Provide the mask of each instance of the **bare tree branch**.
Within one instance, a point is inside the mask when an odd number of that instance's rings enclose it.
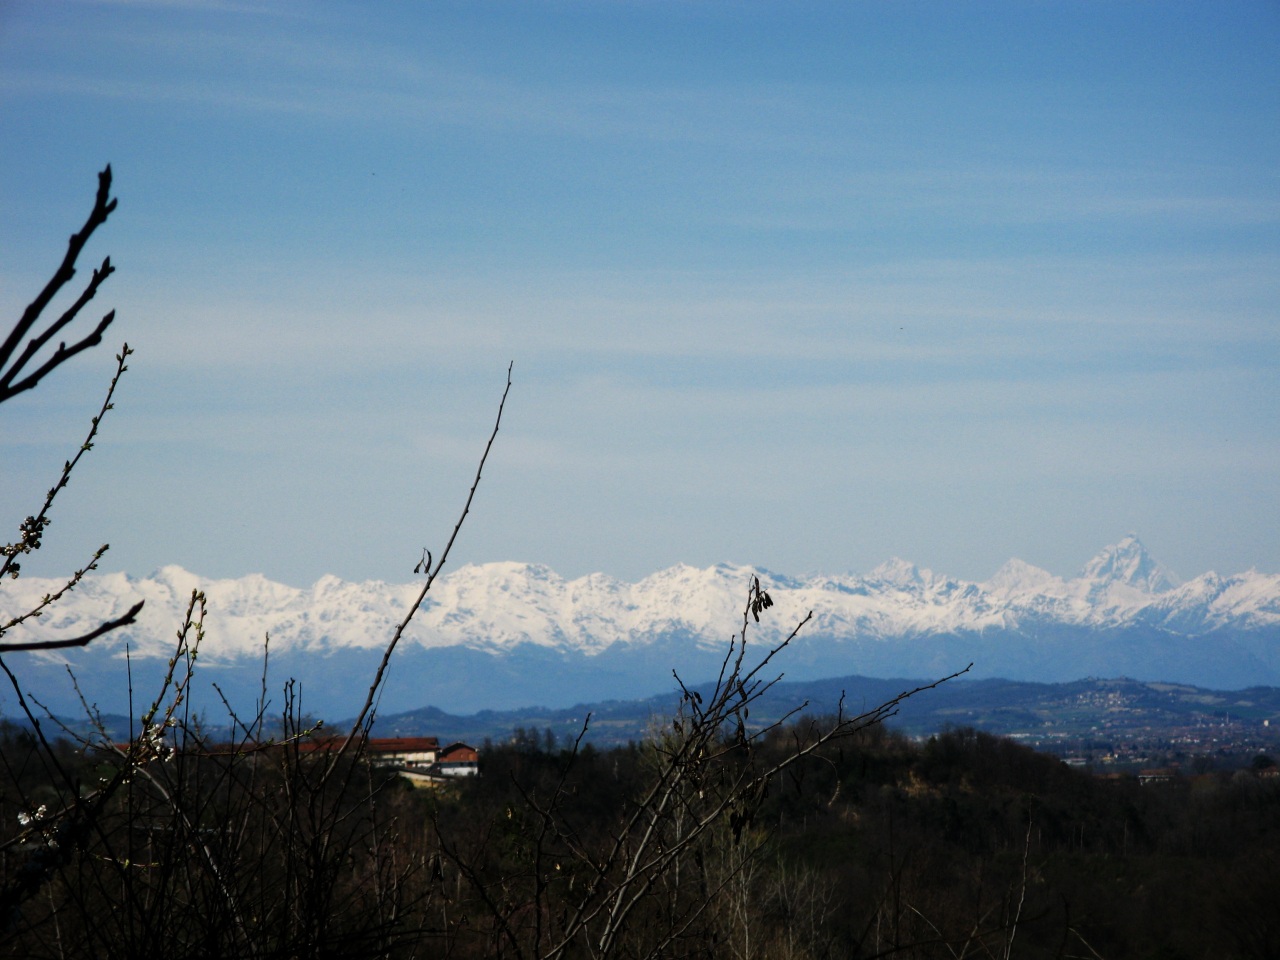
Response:
[[[107,314],[88,335],[70,345],[61,342],[56,351],[24,376],[19,377],[44,347],[71,323],[114,270],[109,257],[93,272],[90,282],[69,308],[43,330],[33,336],[16,359],[14,353],[23,338],[33,331],[47,305],[75,275],[75,262],[91,236],[118,204],[110,195],[112,176],[109,164],[101,173],[94,205],[82,229],[71,237],[62,263],[36,299],[31,303],[0,346],[0,403],[35,386],[43,377],[75,355],[100,343],[104,332],[114,319],[114,310]],[[74,457],[66,461],[56,483],[48,490],[40,510],[21,522],[17,541],[0,546],[0,578],[20,576],[21,558],[38,550],[51,519],[50,512],[57,494],[66,487],[82,456],[92,448],[104,415],[113,408],[113,396],[132,352],[126,342],[116,357],[117,365],[102,405]],[[0,653],[58,649],[80,647],[117,628],[135,622],[141,601],[121,617],[105,621],[88,633],[68,639],[0,644]],[[59,590],[45,596],[33,609],[0,623],[0,636],[28,619],[38,617],[71,590],[96,566],[108,547],[103,545],[84,568],[75,572]]]
[[[53,298],[75,275],[76,260],[91,236],[116,208],[117,200],[109,196],[112,179],[111,169],[109,164],[99,175],[99,183],[94,205],[82,229],[70,238],[67,251],[59,267],[36,299],[27,307],[19,321],[0,345],[0,403],[19,393],[32,388],[48,373],[78,353],[100,343],[102,334],[114,319],[114,311],[107,314],[90,334],[68,347],[65,342],[60,345],[54,355],[21,380],[16,379],[41,348],[76,317],[80,310],[96,293],[98,288],[114,270],[108,257],[94,272],[89,284],[70,308],[44,331],[33,337],[21,354],[10,363],[20,341],[30,333]]]
[[[121,617],[105,621],[88,633],[75,638],[56,640],[34,641],[18,643],[0,643],[0,654],[22,651],[50,650],[85,646],[94,639],[121,627],[136,622],[136,616],[144,605],[144,601],[140,601],[135,604]]]

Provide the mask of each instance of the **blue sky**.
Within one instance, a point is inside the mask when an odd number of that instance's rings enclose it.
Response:
[[[1177,574],[1280,569],[1280,6],[1274,3],[728,3],[706,2],[523,3],[79,2],[0,2],[0,308],[14,318],[49,275],[88,209],[98,168],[111,161],[121,206],[90,247],[84,266],[109,253],[118,269],[96,303],[119,312],[110,340],[138,350],[99,443],[66,493],[34,574],[62,572],[110,540],[105,568],[143,574],[172,562],[213,578],[257,573],[302,586],[322,574],[406,581],[423,545],[438,549],[452,527],[513,360],[509,414],[454,561],[528,560],[573,576],[597,570],[632,579],[673,563],[748,562],[787,572],[864,570],[893,555],[977,581],[1013,555],[1065,575],[1131,530]],[[0,410],[0,488],[11,533],[76,444],[111,371],[103,348]]]

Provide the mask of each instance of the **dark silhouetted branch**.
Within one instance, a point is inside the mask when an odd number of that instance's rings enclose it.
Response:
[[[21,526],[21,536],[17,542],[0,547],[0,555],[4,556],[0,564],[0,579],[6,576],[17,578],[21,566],[16,558],[34,551],[39,548],[44,529],[50,524],[49,512],[59,491],[67,486],[72,472],[84,454],[91,450],[103,417],[113,406],[112,399],[120,378],[128,368],[126,362],[132,351],[126,342],[116,357],[117,367],[110,384],[102,406],[97,415],[92,418],[90,430],[73,458],[65,462],[58,480],[47,492],[45,501],[37,514],[26,519]],[[93,569],[96,562],[107,549],[105,544],[85,570]],[[0,635],[6,628],[10,625],[0,625]]]
[[[118,201],[109,197],[112,177],[109,164],[99,175],[99,184],[94,205],[82,229],[71,237],[63,261],[37,298],[27,307],[19,321],[0,345],[0,403],[37,385],[44,376],[77,354],[100,343],[104,332],[114,319],[114,311],[109,312],[89,334],[68,346],[66,342],[60,343],[54,354],[25,376],[19,376],[45,345],[73,321],[80,311],[96,294],[99,287],[114,270],[108,256],[94,272],[89,284],[72,305],[46,329],[31,338],[21,353],[14,360],[14,354],[23,338],[28,336],[36,326],[44,310],[60,290],[75,276],[77,259],[90,237],[115,209]]]
[[[96,628],[88,633],[76,638],[15,643],[0,643],[0,654],[23,651],[49,650],[84,646],[98,637],[118,628],[136,622],[136,617],[144,605],[144,601],[139,601],[122,616],[102,623]]]

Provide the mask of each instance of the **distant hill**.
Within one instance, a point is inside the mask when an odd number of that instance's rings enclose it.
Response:
[[[996,734],[1049,742],[1056,737],[1113,739],[1128,742],[1229,722],[1261,739],[1280,740],[1280,687],[1255,687],[1237,691],[1212,690],[1188,685],[1128,679],[1085,679],[1059,684],[1028,683],[998,679],[971,680],[960,678],[907,699],[888,725],[911,735],[929,735],[951,727],[970,726]],[[486,710],[469,716],[455,716],[431,707],[377,718],[378,735],[431,735],[477,743],[486,739],[505,741],[517,727],[541,734],[549,728],[561,744],[577,736],[590,713],[586,742],[607,745],[640,739],[671,716],[679,701],[675,693],[636,700],[581,704],[565,709]],[[751,708],[751,723],[763,726],[798,708],[812,716],[834,714],[843,695],[846,713],[859,713],[930,681],[853,676],[816,681],[778,683]]]
[[[1175,742],[1199,731],[1201,744],[1186,744],[1188,753],[1205,752],[1212,742],[1280,745],[1280,687],[1259,686],[1231,692],[1156,681],[1090,678],[1055,684],[959,678],[907,699],[887,725],[912,736],[927,736],[952,727],[971,727],[1049,748],[1062,739],[1074,744],[1091,741],[1139,744],[1152,741]],[[495,743],[507,741],[518,727],[541,738],[549,728],[561,747],[578,737],[589,714],[591,719],[584,741],[601,747],[641,740],[657,727],[665,727],[679,702],[674,692],[635,700],[610,700],[561,708],[534,707],[454,715],[434,707],[378,715],[374,732],[378,736],[438,736],[442,742],[460,740],[479,745],[487,739]],[[770,724],[799,707],[798,715],[819,716],[835,713],[843,696],[846,713],[859,713],[932,681],[853,676],[812,681],[781,681],[752,706],[750,720],[753,726]],[[105,714],[101,719],[114,740],[125,740],[131,733],[127,716]],[[74,713],[66,722],[77,733],[87,733],[88,725]],[[329,719],[329,730],[347,730],[350,719]],[[705,694],[707,684],[694,688]]]
[[[811,609],[814,617],[777,664],[789,681],[848,675],[938,677],[973,663],[972,677],[1040,683],[1070,681],[1082,675],[1123,676],[1228,689],[1280,683],[1280,576],[1252,571],[1227,577],[1210,572],[1178,585],[1133,535],[1099,553],[1071,580],[1012,559],[984,583],[965,582],[894,559],[864,575],[825,575],[797,578],[752,567],[720,565],[704,569],[678,565],[633,584],[598,575],[567,581],[545,567],[514,562],[467,566],[439,579],[396,654],[381,708],[390,713],[429,705],[457,714],[538,704],[557,710],[581,701],[643,698],[673,689],[672,669],[691,684],[714,676],[730,638],[740,629],[747,583],[757,575],[776,603],[749,635],[752,650],[778,642]],[[173,632],[193,588],[204,589],[210,603],[196,696],[215,715],[220,703],[207,684],[215,681],[235,704],[250,705],[260,691],[263,637],[271,635],[271,692],[289,677],[299,678],[305,710],[330,715],[354,713],[383,645],[419,588],[418,584],[348,583],[329,576],[302,590],[253,577],[209,582],[177,567],[167,567],[147,579],[92,574],[26,634],[53,638],[82,631],[145,598],[139,624],[98,639],[87,650],[25,656],[18,665],[22,678],[59,714],[78,709],[63,664],[71,664],[87,697],[108,712],[127,711],[124,652],[129,649],[136,693],[146,697],[170,653]],[[27,608],[55,586],[53,581],[24,577],[0,587],[0,614]],[[0,693],[0,712],[12,710]]]

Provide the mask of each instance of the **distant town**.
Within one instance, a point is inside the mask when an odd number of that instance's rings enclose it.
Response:
[[[1009,730],[1003,734],[1043,752],[1052,753],[1073,764],[1112,769],[1130,769],[1155,764],[1185,768],[1196,773],[1216,768],[1246,766],[1260,755],[1280,756],[1280,729],[1267,717],[1262,718],[1228,710],[1212,711],[1212,703],[1205,704],[1206,710],[1179,717],[1143,698],[1128,695],[1125,690],[1101,688],[1076,693],[1077,712],[1065,712],[1056,720],[1046,719],[1038,730]]]
[[[920,741],[947,729],[969,727],[999,735],[1099,772],[1135,771],[1153,767],[1172,767],[1190,772],[1247,767],[1260,755],[1280,759],[1280,688],[1258,687],[1237,691],[1218,691],[1188,685],[1134,680],[1093,678],[1062,684],[1039,684],[999,680],[955,681],[907,699],[885,725]],[[458,717],[432,708],[378,718],[378,733],[410,737],[431,731],[475,743],[505,743],[534,735],[566,745],[586,729],[584,742],[608,746],[643,740],[674,703],[670,696],[582,705],[563,710],[535,709],[484,712]],[[799,703],[808,703],[804,712],[812,716],[835,713],[843,693],[846,712],[885,701],[912,686],[912,681],[849,677],[823,681],[778,683],[752,709],[751,720],[756,726],[774,722]]]

